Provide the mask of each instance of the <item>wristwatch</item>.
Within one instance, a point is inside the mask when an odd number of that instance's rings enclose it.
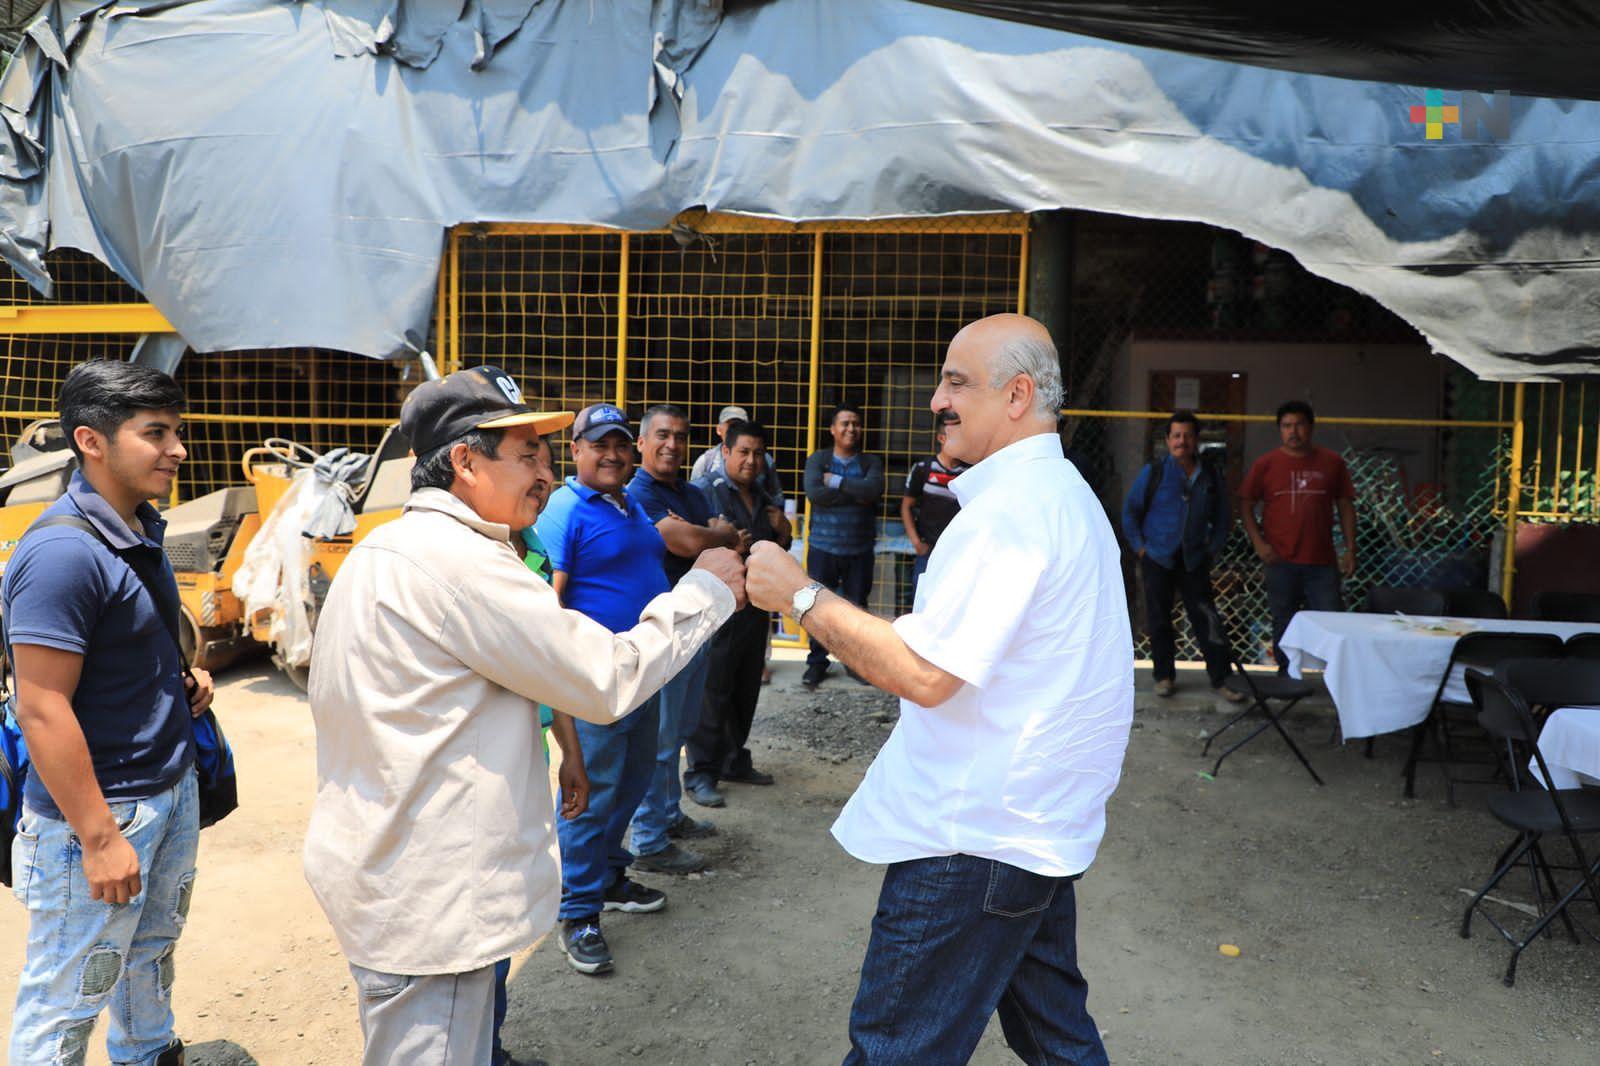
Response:
[[[826,587],[820,582],[813,581],[796,592],[793,596],[789,614],[793,621],[798,625],[802,624],[804,616],[814,607],[818,594]]]

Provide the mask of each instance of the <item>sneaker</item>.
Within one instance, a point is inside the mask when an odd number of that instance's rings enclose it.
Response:
[[[666,905],[667,897],[664,892],[644,886],[623,876],[617,883],[605,892],[603,909],[607,911],[620,911],[628,913],[650,913],[662,910]]]
[[[1241,692],[1224,684],[1214,687],[1214,693],[1230,703],[1245,702],[1246,696]]]
[[[775,780],[772,775],[758,770],[751,766],[733,770],[723,774],[722,780],[751,785],[762,786],[771,786]]]
[[[1170,679],[1161,679],[1154,682],[1154,692],[1156,696],[1165,698],[1174,696],[1176,689],[1175,681]]]
[[[634,867],[643,872],[673,875],[685,875],[703,870],[708,866],[706,859],[698,853],[670,843],[663,850],[647,855],[637,855],[633,863]]]
[[[610,971],[613,966],[613,959],[598,923],[598,916],[589,918],[563,920],[559,944],[570,965],[579,972],[592,975]]]
[[[718,834],[716,827],[709,819],[694,819],[682,813],[667,826],[666,835],[671,839],[700,839]]]
[[[697,804],[704,807],[713,808],[725,807],[726,802],[725,797],[708,781],[698,779],[691,782],[686,780],[684,784],[684,792]]]
[[[803,674],[801,682],[802,686],[808,690],[815,690],[828,674],[828,664],[809,665]]]

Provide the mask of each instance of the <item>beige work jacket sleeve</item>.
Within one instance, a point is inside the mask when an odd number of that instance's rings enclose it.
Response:
[[[587,721],[602,725],[624,717],[669,681],[735,611],[735,598],[723,583],[705,572],[691,571],[673,589],[650,600],[636,627],[616,635],[581,613],[562,607],[555,592],[509,551],[491,570],[458,590],[441,632],[441,642],[472,670],[510,691]]]

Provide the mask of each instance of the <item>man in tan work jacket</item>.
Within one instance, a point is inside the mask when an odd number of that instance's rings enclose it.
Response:
[[[318,623],[308,694],[317,732],[318,791],[305,843],[305,876],[332,924],[356,981],[367,1065],[419,1062],[481,1065],[490,1059],[494,963],[536,943],[553,926],[560,886],[551,792],[538,738],[538,702],[598,724],[620,720],[668,681],[744,602],[742,563],[730,549],[708,550],[674,588],[650,601],[635,628],[617,634],[560,604],[553,590],[525,566],[511,532],[534,524],[539,437],[571,424],[571,414],[532,412],[512,379],[496,367],[479,367],[420,385],[406,401],[400,421],[417,457],[405,512],[354,548],[336,576]]]

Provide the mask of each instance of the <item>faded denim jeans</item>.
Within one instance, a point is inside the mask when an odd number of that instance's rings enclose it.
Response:
[[[122,906],[92,899],[83,868],[81,845],[67,822],[25,807],[13,849],[14,891],[29,913],[27,948],[13,1017],[10,1062],[34,1065],[83,1063],[96,1017],[110,1005],[107,1051],[113,1064],[151,1064],[175,1039],[170,999],[174,975],[173,952],[188,911],[195,874],[199,825],[196,777],[191,770],[170,789],[144,800],[110,802],[110,810],[138,856],[142,891]]]

